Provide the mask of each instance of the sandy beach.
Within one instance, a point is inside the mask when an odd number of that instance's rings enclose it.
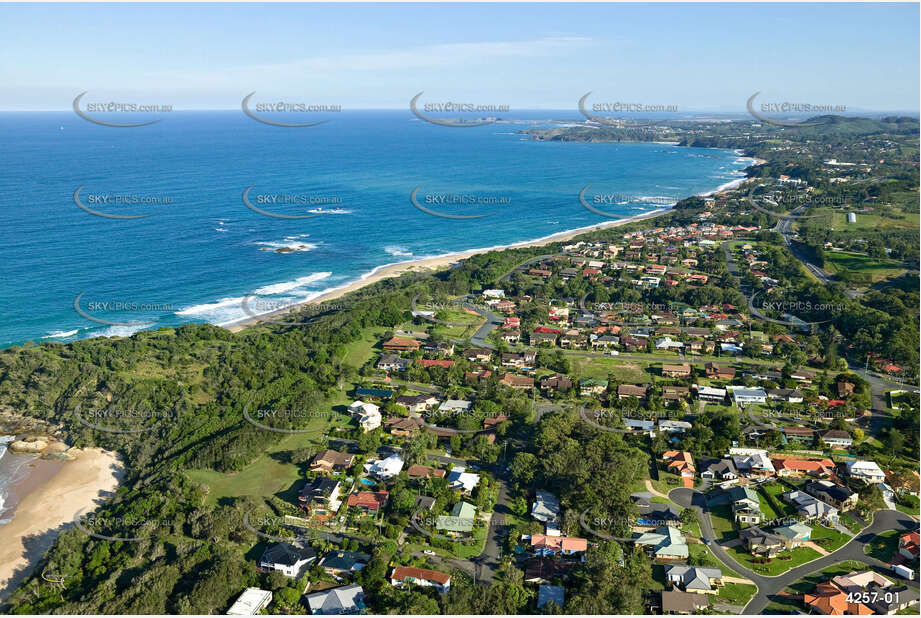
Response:
[[[385,265],[373,271],[360,279],[305,302],[254,317],[242,319],[222,326],[233,332],[238,332],[248,327],[267,321],[267,318],[276,318],[304,306],[325,303],[383,279],[397,277],[407,272],[435,271],[450,267],[462,260],[478,254],[505,249],[545,246],[549,244],[566,241],[591,231],[621,226],[634,222],[653,218],[669,212],[672,208],[662,208],[632,217],[604,222],[594,225],[555,234],[539,239],[500,246],[480,248],[446,255]]]
[[[0,535],[3,539],[0,549],[0,600],[4,599],[31,571],[33,566],[53,543],[60,531],[70,526],[80,512],[99,503],[115,490],[122,475],[123,468],[114,453],[95,448],[78,450],[76,459],[62,463],[58,471],[30,490],[17,505],[11,522],[0,526]]]

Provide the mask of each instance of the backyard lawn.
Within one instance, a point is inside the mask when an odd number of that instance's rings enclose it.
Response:
[[[726,583],[719,589],[718,598],[727,603],[739,606],[745,606],[757,592],[757,587],[750,584],[731,583]]]
[[[833,528],[828,528],[822,525],[817,524],[812,526],[811,540],[823,549],[830,553],[840,548],[853,538]]]
[[[720,505],[711,508],[709,513],[714,531],[717,537],[716,541],[723,542],[736,538],[738,534],[733,524],[731,507],[727,505]]]

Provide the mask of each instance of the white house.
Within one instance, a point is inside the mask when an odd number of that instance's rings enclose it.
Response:
[[[298,578],[305,567],[318,558],[316,553],[310,546],[299,546],[287,543],[276,543],[266,548],[259,562],[259,567],[264,571],[278,571],[291,578]]]
[[[253,587],[249,587],[237,599],[227,612],[226,615],[232,615],[251,616],[257,614],[268,606],[272,599],[272,592]]]
[[[706,401],[716,401],[721,402],[725,400],[727,392],[726,389],[703,386],[697,389],[698,399]]]
[[[447,479],[451,488],[460,489],[466,494],[470,494],[475,487],[479,484],[480,478],[478,474],[466,472],[466,468],[461,466],[455,466],[448,474]]]
[[[692,428],[691,423],[685,421],[663,420],[658,420],[658,427],[660,431],[665,431],[669,433],[683,433]]]
[[[765,403],[767,396],[763,388],[734,388],[730,387],[734,401],[738,404],[743,405],[753,403]]]
[[[393,454],[386,458],[373,461],[364,465],[365,471],[373,475],[382,480],[390,479],[398,475],[404,466],[404,460],[397,454]]]
[[[498,289],[488,289],[483,291],[483,296],[487,298],[495,299],[499,299],[504,298],[504,290]]]
[[[365,433],[372,431],[381,426],[382,418],[379,407],[372,403],[368,403],[357,400],[352,403],[347,410],[357,419],[359,425]]]
[[[851,461],[846,463],[847,473],[851,476],[862,479],[870,483],[881,483],[885,481],[885,474],[875,462],[871,461]]]

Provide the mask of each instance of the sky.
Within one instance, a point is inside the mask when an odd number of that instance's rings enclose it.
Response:
[[[841,105],[849,110],[918,111],[919,107],[919,4],[512,4],[1,4],[0,15],[0,110],[66,110],[78,93],[89,91],[85,99],[171,105],[176,109],[238,109],[243,96],[256,90],[259,100],[341,105],[343,109],[382,108],[406,109],[411,98],[422,90],[427,101],[447,100],[483,105],[507,105],[512,109],[574,109],[579,98],[591,90],[593,101],[677,106],[680,111],[743,112],[747,98],[759,90],[764,101]]]

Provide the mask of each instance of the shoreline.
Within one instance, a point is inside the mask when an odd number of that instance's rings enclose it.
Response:
[[[436,271],[444,269],[472,256],[492,251],[528,247],[537,247],[568,240],[588,232],[612,228],[661,216],[673,209],[674,205],[629,217],[600,223],[555,233],[541,238],[504,245],[471,249],[463,251],[386,264],[376,267],[350,283],[322,291],[312,298],[266,313],[217,324],[233,333],[264,323],[272,324],[272,320],[305,307],[334,300],[384,279],[398,277],[407,272]],[[750,179],[746,174],[722,184],[712,190],[694,195],[700,197],[709,197],[725,191],[731,190]],[[762,159],[746,156],[741,150],[733,150],[740,158],[750,160],[751,166],[766,163]]]
[[[471,249],[463,251],[387,264],[376,267],[352,282],[322,292],[316,297],[267,313],[228,322],[218,325],[234,333],[262,323],[271,323],[270,318],[276,318],[305,307],[340,298],[345,295],[384,279],[398,277],[406,272],[437,271],[450,267],[462,260],[479,254],[508,249],[545,246],[553,243],[565,241],[588,232],[622,226],[631,223],[657,217],[671,211],[674,207],[670,206],[633,216],[556,233],[536,239],[516,242],[511,244]]]
[[[115,491],[123,475],[123,467],[115,453],[96,448],[78,450],[75,460],[32,464],[37,468],[17,484],[15,491],[19,499],[9,522],[0,526],[4,542],[0,547],[0,601],[5,600],[32,571],[62,531],[72,527],[77,516],[86,509],[93,509]],[[49,460],[34,460],[40,462]]]

